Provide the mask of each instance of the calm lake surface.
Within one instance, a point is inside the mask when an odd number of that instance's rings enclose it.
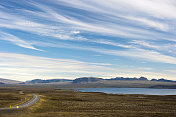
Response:
[[[159,89],[143,88],[78,88],[80,89],[75,89],[82,92],[101,92],[115,94],[138,94],[153,95],[176,95],[176,89]]]

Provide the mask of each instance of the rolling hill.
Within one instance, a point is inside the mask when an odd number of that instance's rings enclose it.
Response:
[[[18,84],[22,82],[20,81],[12,80],[8,79],[0,78],[0,82],[6,84]]]

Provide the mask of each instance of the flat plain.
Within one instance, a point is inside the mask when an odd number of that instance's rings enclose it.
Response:
[[[31,98],[32,94],[36,94],[40,96],[40,101],[33,106],[26,109],[18,112],[8,113],[0,113],[0,117],[176,117],[176,95],[165,96],[143,95],[125,95],[111,94],[99,93],[79,92],[69,89],[61,89],[57,90],[52,87],[34,87],[28,87],[1,87],[0,90],[1,91],[0,96],[0,107],[8,107],[9,105],[13,105],[21,103]],[[20,95],[19,91],[23,91],[25,93]]]

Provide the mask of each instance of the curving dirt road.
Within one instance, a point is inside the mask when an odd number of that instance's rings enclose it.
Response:
[[[14,106],[13,105],[10,109],[10,107],[6,108],[0,108],[0,112],[3,111],[14,110],[23,109],[33,105],[40,100],[40,97],[37,95],[33,94],[33,95],[32,99],[20,105]]]

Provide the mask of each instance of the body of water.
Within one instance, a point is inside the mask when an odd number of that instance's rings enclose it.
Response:
[[[82,92],[101,92],[105,93],[118,94],[138,94],[153,95],[176,95],[176,89],[159,89],[143,88],[83,88],[79,89],[75,89]]]

